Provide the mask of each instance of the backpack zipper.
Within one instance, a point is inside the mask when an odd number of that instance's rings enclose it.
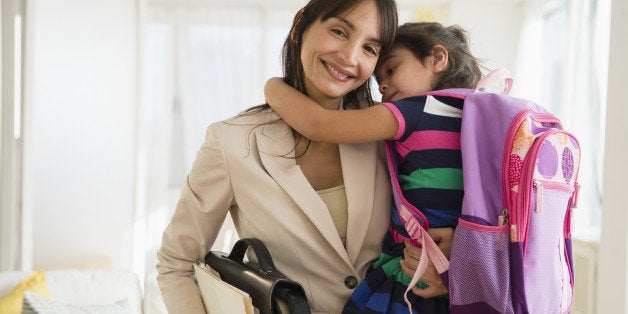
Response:
[[[532,121],[536,121],[542,123],[546,122],[555,124],[553,129],[546,131],[549,132],[562,130],[562,125],[559,119],[553,115],[546,113],[534,113],[531,108],[526,108],[517,114],[510,124],[509,128],[506,135],[507,142],[505,142],[502,163],[502,188],[503,206],[506,214],[510,213],[509,222],[511,225],[511,240],[516,242],[518,238],[518,231],[521,227],[521,218],[519,213],[512,214],[512,209],[517,205],[517,199],[513,196],[518,193],[510,191],[509,177],[510,167],[510,157],[512,150],[515,135],[519,128],[522,121],[529,117]],[[527,228],[527,221],[523,225]],[[529,150],[526,156],[531,155]],[[536,140],[530,148],[531,151]],[[520,177],[520,182],[527,182],[522,180]],[[521,186],[519,192],[521,195]]]
[[[577,189],[573,186],[565,183],[556,183],[558,182],[540,180],[536,179],[537,180],[533,180],[533,186],[537,191],[537,205],[535,211],[538,212],[542,212],[543,208],[542,209],[543,199],[543,193],[545,189],[560,191],[571,194]]]
[[[538,210],[538,203],[542,202],[543,186],[546,185],[553,189],[563,189],[567,192],[572,193],[573,199],[577,189],[575,183],[573,186],[566,184],[556,183],[547,181],[535,180],[533,178],[535,167],[533,167],[536,162],[540,150],[543,143],[548,137],[558,133],[563,133],[573,138],[572,134],[563,130],[550,130],[537,138],[526,155],[523,165],[524,171],[520,179],[519,192],[517,198],[517,203],[520,210],[516,213],[517,223],[517,239],[524,242],[527,237],[528,224],[530,216],[530,201],[532,190],[535,184],[540,184],[540,196],[538,196],[539,192],[537,189],[537,212]],[[577,172],[574,176],[574,183],[577,182]]]

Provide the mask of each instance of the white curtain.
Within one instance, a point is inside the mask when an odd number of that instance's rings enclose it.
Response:
[[[524,18],[513,94],[536,101],[558,115],[567,130],[572,131],[579,138],[583,153],[579,181],[582,186],[579,199],[579,206],[575,210],[574,236],[587,241],[598,241],[600,236],[600,199],[601,193],[606,96],[607,82],[608,46],[610,11],[610,0],[560,0],[556,1],[534,0],[525,3]]]
[[[266,79],[272,76],[281,76],[281,49],[295,13],[302,3],[294,1],[273,6],[221,4],[202,5],[198,4],[163,5],[147,4],[145,22],[142,26],[142,42],[140,126],[140,155],[138,159],[138,206],[140,214],[136,237],[137,247],[146,255],[136,257],[145,264],[136,266],[140,271],[143,266],[148,273],[154,268],[156,251],[159,247],[162,233],[174,209],[182,186],[196,154],[204,140],[205,129],[211,123],[230,117],[247,108],[264,103],[263,88]],[[214,249],[228,251],[238,237],[229,218],[214,245]]]

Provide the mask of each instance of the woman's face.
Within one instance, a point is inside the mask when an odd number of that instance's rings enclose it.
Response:
[[[305,77],[305,86],[309,96],[322,105],[337,108],[342,97],[365,82],[373,72],[378,58],[380,49],[379,38],[380,17],[374,1],[364,1],[351,10],[339,16],[330,18],[325,21],[317,20],[307,29],[302,38],[301,59]]]

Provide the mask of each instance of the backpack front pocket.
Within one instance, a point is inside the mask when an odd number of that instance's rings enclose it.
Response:
[[[531,203],[528,236],[524,250],[524,262],[523,269],[525,276],[525,286],[528,308],[531,313],[549,312],[554,313],[564,313],[571,307],[573,292],[572,284],[571,265],[568,257],[563,229],[570,199],[573,193],[573,188],[565,185],[543,184],[538,182],[532,192],[532,197],[538,201]]]

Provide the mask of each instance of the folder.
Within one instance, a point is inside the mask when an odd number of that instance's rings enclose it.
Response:
[[[203,303],[208,314],[254,314],[254,308],[252,302],[252,298],[245,292],[221,280],[219,273],[210,267],[200,261],[199,263],[194,264],[195,275],[201,292]]]

